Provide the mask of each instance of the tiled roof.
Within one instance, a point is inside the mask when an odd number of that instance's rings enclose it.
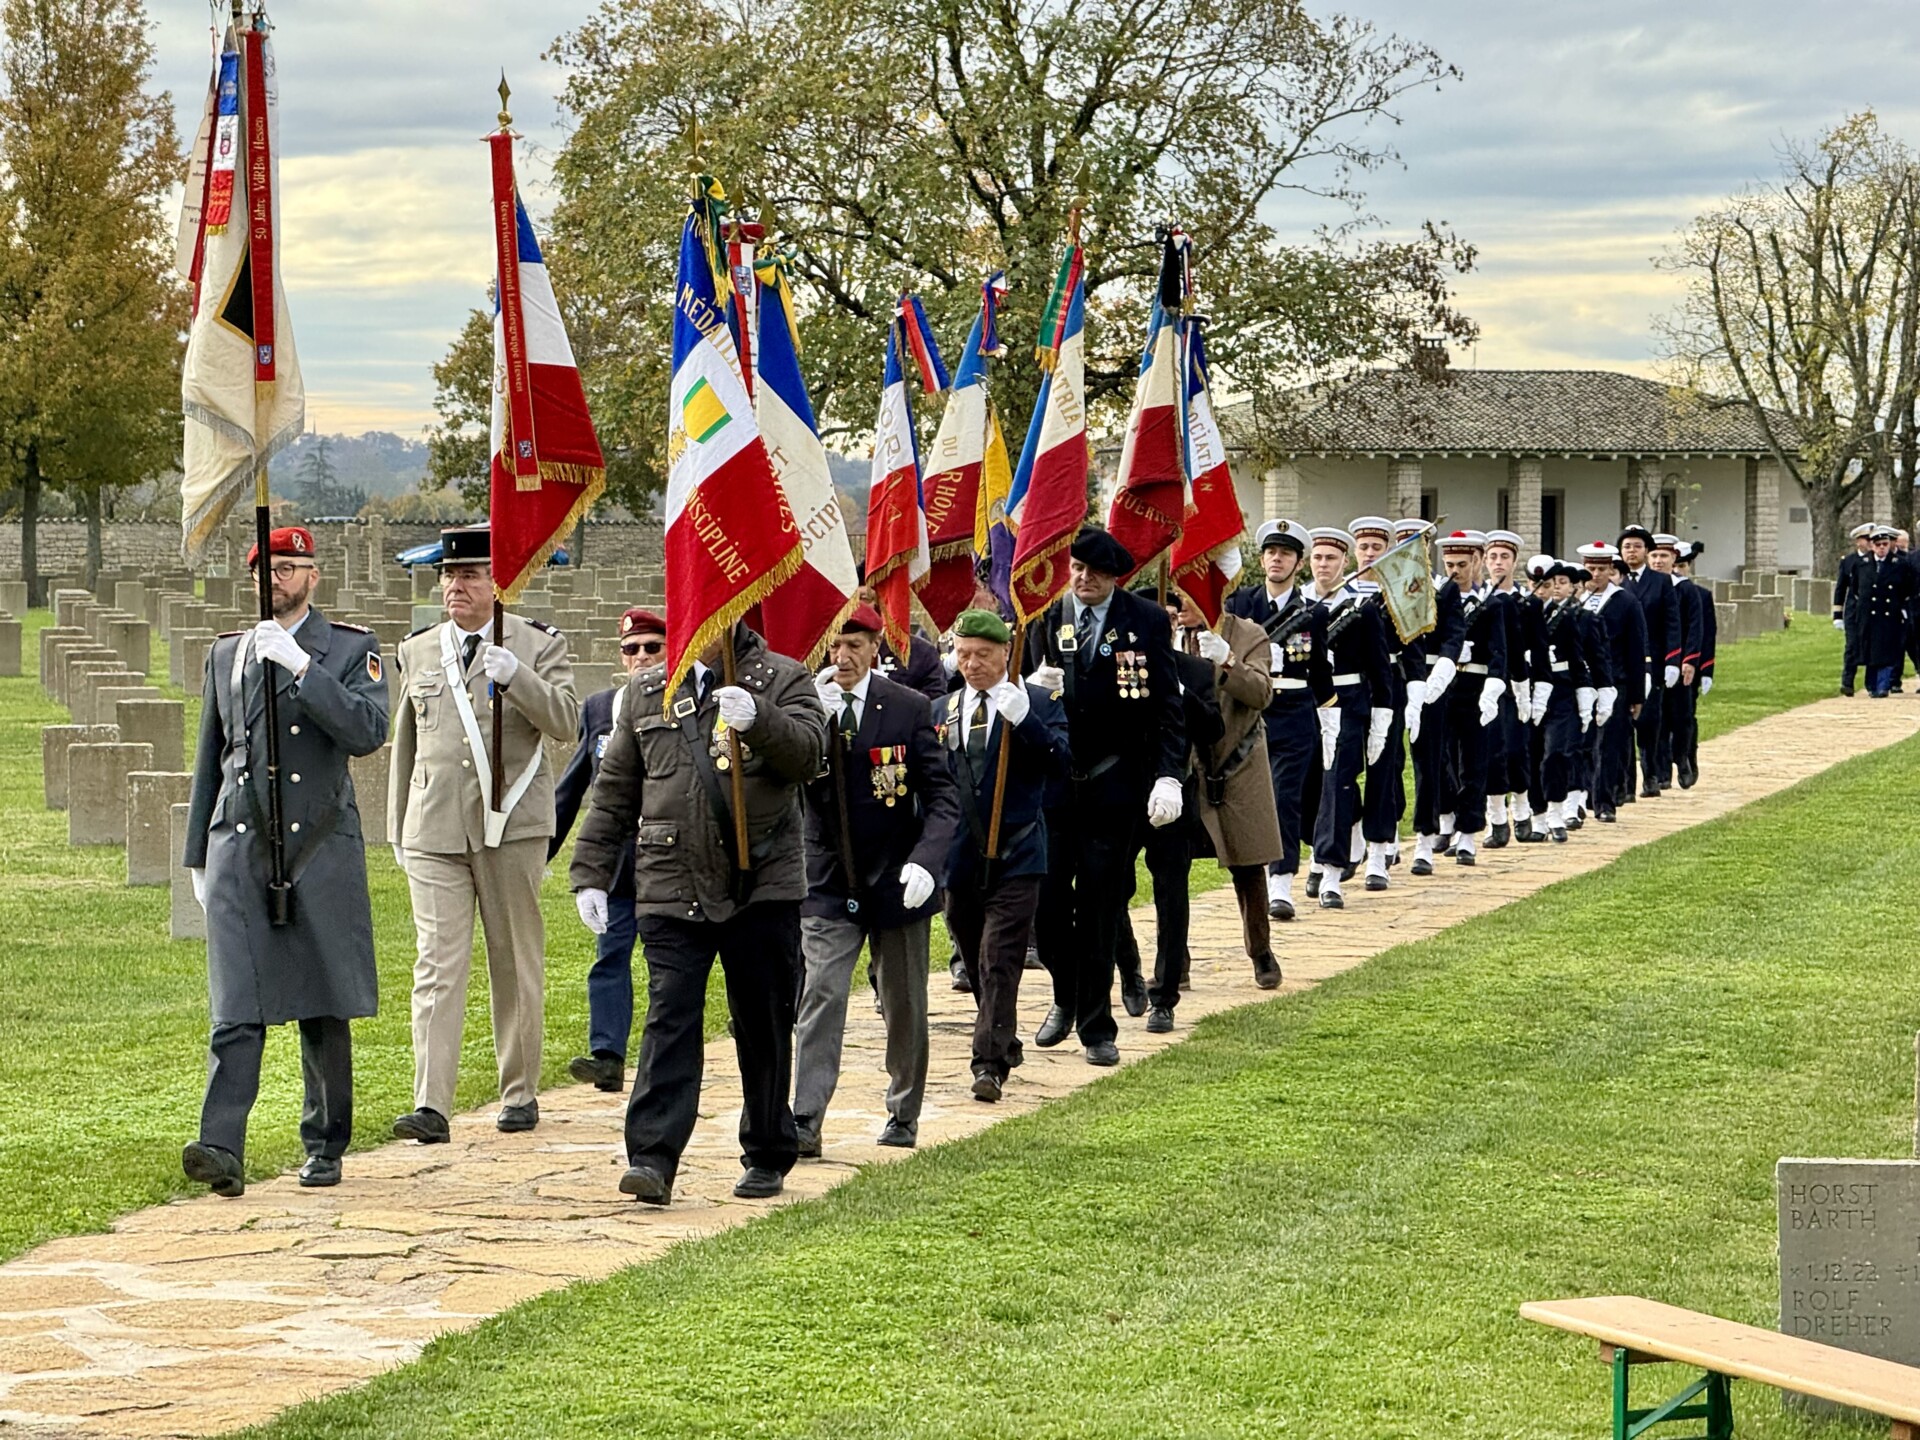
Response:
[[[1452,370],[1444,382],[1425,380],[1409,370],[1376,370],[1327,388],[1315,397],[1302,416],[1280,427],[1258,447],[1292,454],[1428,454],[1467,453],[1648,455],[1718,454],[1763,456],[1770,452],[1757,421],[1744,403],[1615,372],[1535,370]],[[1252,412],[1245,402],[1223,407],[1222,422],[1232,441],[1252,444]],[[1784,443],[1793,444],[1797,433],[1786,416],[1775,416]]]

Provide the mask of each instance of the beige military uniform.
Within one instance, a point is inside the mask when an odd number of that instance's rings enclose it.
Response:
[[[463,666],[464,637],[449,621],[409,636],[395,653],[405,689],[393,725],[389,805],[390,839],[406,861],[417,946],[412,1002],[415,1106],[452,1114],[477,907],[486,942],[492,1017],[502,1099],[508,1105],[530,1104],[537,1094],[544,1018],[544,929],[538,894],[555,816],[552,773],[544,757],[543,737],[573,741],[580,709],[564,636],[546,626],[508,614],[504,642],[521,666],[501,695],[506,802],[502,814],[491,811],[492,690],[481,663],[485,637]]]

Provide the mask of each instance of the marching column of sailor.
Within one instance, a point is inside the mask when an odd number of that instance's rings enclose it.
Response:
[[[1077,1034],[1089,1064],[1119,1060],[1112,988],[1150,1034],[1171,1031],[1191,964],[1189,879],[1194,859],[1213,858],[1230,878],[1253,989],[1282,983],[1272,921],[1295,921],[1294,877],[1307,865],[1306,897],[1333,911],[1364,866],[1366,892],[1388,891],[1409,822],[1415,878],[1509,844],[1565,844],[1589,817],[1617,824],[1621,806],[1699,783],[1698,712],[1716,684],[1713,598],[1690,574],[1700,547],[1638,527],[1578,547],[1579,562],[1522,553],[1520,535],[1361,515],[1341,529],[1270,519],[1255,532],[1260,569],[1211,626],[1193,599],[1152,578],[1109,533],[1089,526],[1071,543],[1069,589],[1019,637],[985,592],[954,623],[947,663],[925,635],[898,664],[871,603],[856,604],[816,676],[740,624],[710,635],[677,693],[666,693],[666,622],[640,607],[621,616],[616,683],[578,703],[563,636],[513,615],[495,635],[486,527],[444,532],[444,622],[408,637],[397,653],[405,701],[394,721],[389,823],[414,910],[414,1109],[393,1124],[396,1136],[431,1145],[448,1139],[476,912],[485,930],[504,1131],[534,1128],[545,995],[540,873],[576,829],[569,879],[593,945],[586,1044],[571,1073],[609,1092],[627,1084],[636,940],[646,954],[645,1013],[626,1111],[623,1193],[666,1205],[698,1116],[708,974],[720,962],[742,1088],[740,1198],[775,1196],[794,1162],[822,1154],[830,1104],[843,1087],[845,1013],[859,957],[868,955],[886,1040],[880,1144],[912,1148],[929,1094],[930,919],[941,912],[973,1004],[970,1095],[1000,1101],[1025,1057],[1017,1003],[1031,935],[1049,975],[1052,1000],[1031,1041],[1048,1049]],[[244,1142],[268,1025],[299,1022],[307,1087],[302,1185],[337,1184],[352,1122],[348,1020],[374,1011],[373,931],[348,757],[376,749],[389,730],[378,644],[314,612],[312,537],[293,529],[272,537],[273,619],[212,647],[186,859],[208,916],[214,1028],[201,1136],[182,1155],[187,1175],[228,1196],[244,1190]],[[1870,527],[1835,593],[1849,659],[1877,698],[1899,685],[1920,579],[1890,527]],[[269,925],[262,829],[262,686],[279,696],[292,921]],[[1142,857],[1158,921],[1150,977],[1127,919]],[[502,720],[505,800],[493,801],[485,721]],[[577,750],[556,784],[541,741],[567,737]],[[1009,673],[1019,638],[1030,674]]]

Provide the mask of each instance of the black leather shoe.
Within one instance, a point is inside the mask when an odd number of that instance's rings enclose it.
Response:
[[[316,1155],[309,1157],[298,1173],[298,1184],[304,1188],[327,1188],[336,1186],[341,1182],[342,1168],[339,1158]]]
[[[1283,897],[1277,897],[1269,901],[1269,918],[1291,922],[1295,917],[1295,909],[1291,901]]]
[[[1341,892],[1334,890],[1325,890],[1319,897],[1319,905],[1324,910],[1336,910],[1344,908],[1344,900]]]
[[[1084,1057],[1088,1064],[1103,1067],[1110,1067],[1119,1064],[1119,1054],[1116,1044],[1112,1041],[1102,1041],[1086,1047]]]
[[[1616,813],[1612,810],[1603,810],[1596,813],[1596,818],[1601,823],[1612,824],[1617,822]]]
[[[1550,831],[1552,841],[1555,843],[1566,843],[1568,839],[1568,832],[1566,828],[1557,828]]]
[[[1855,693],[1855,686],[1848,684],[1843,684],[1840,688],[1839,694],[1844,697],[1852,697]]]
[[[1645,784],[1640,791],[1641,798],[1659,798],[1662,792],[1661,787],[1657,784]]]
[[[1342,867],[1341,879],[1343,883],[1352,880],[1358,872],[1359,865],[1350,863]]]
[[[577,1082],[590,1083],[603,1092],[618,1092],[624,1089],[624,1058],[604,1051],[587,1056],[576,1057],[569,1062],[569,1073]]]
[[[1566,828],[1570,831],[1576,831],[1584,827],[1586,812],[1583,808],[1566,822]]]
[[[504,1133],[519,1133],[533,1130],[539,1124],[539,1109],[537,1100],[523,1105],[503,1105],[496,1120],[496,1129]]]
[[[974,1076],[972,1084],[972,1095],[978,1100],[989,1103],[996,1103],[1001,1099],[1004,1087],[1002,1081],[990,1073],[982,1072]]]
[[[1056,1004],[1050,1007],[1034,1037],[1036,1045],[1042,1048],[1051,1048],[1060,1044],[1070,1033],[1072,1026],[1071,1019],[1062,1007]]]
[[[1473,850],[1457,849],[1454,854],[1454,859],[1458,865],[1471,867],[1476,865],[1476,854]]]
[[[1457,843],[1458,836],[1457,832],[1447,832],[1440,836],[1440,842],[1437,848],[1437,854],[1448,855],[1453,853]]]
[[[1387,890],[1390,884],[1389,876],[1378,874],[1370,874],[1366,877],[1364,888],[1370,892],[1379,892]]]
[[[619,1190],[643,1203],[656,1206],[666,1206],[671,1200],[671,1182],[654,1167],[642,1164],[633,1164],[625,1171],[619,1182]]]
[[[238,1198],[245,1193],[244,1171],[239,1158],[225,1148],[196,1141],[185,1145],[182,1155],[183,1171],[188,1179],[209,1186],[214,1194],[227,1198]]]
[[[1508,822],[1500,822],[1491,826],[1488,836],[1484,843],[1487,848],[1503,848],[1509,843],[1510,835],[1510,828]]]
[[[954,992],[959,993],[970,993],[972,988],[966,966],[957,960],[950,963],[950,971],[951,985]]]
[[[1321,872],[1310,870],[1306,882],[1305,893],[1308,898],[1317,898],[1320,892],[1321,884]]]
[[[392,1132],[395,1138],[427,1144],[447,1143],[450,1133],[447,1119],[436,1111],[424,1107],[398,1117],[393,1123]]]
[[[1138,971],[1123,972],[1120,977],[1121,998],[1124,1009],[1130,1017],[1137,1018],[1145,1014],[1149,1003],[1147,989],[1142,976]]]
[[[1282,970],[1276,959],[1270,952],[1254,959],[1253,967],[1256,986],[1264,990],[1270,990],[1278,988],[1282,980]]]
[[[1530,823],[1516,831],[1514,838],[1517,843],[1529,844],[1534,843],[1544,843],[1548,838],[1547,833],[1535,827]]]
[[[1023,968],[1028,971],[1034,971],[1044,969],[1044,965],[1040,958],[1036,947],[1029,946],[1026,950],[1023,964]]]
[[[1145,1029],[1150,1034],[1170,1034],[1174,1028],[1172,1011],[1157,1005],[1150,1008],[1147,1014]]]
[[[894,1148],[913,1149],[917,1144],[917,1127],[890,1117],[876,1141],[878,1145]]]
[[[822,1139],[819,1123],[814,1117],[796,1115],[795,1120],[797,1139],[797,1153],[799,1158],[818,1159],[822,1154]]]
[[[768,1199],[780,1195],[784,1188],[784,1177],[777,1171],[763,1167],[748,1167],[733,1189],[734,1197],[745,1199]]]
[[[1413,876],[1420,877],[1431,876],[1434,872],[1432,862],[1425,858],[1417,857],[1411,862],[1410,872]]]
[[[1016,1036],[1010,1042],[1006,1058],[1006,1066],[1009,1071],[1019,1068],[1024,1063],[1024,1048],[1021,1041]]]

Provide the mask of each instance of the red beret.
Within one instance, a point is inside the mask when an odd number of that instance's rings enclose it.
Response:
[[[642,632],[665,634],[667,629],[666,622],[656,614],[644,608],[634,607],[627,610],[622,616],[619,623],[619,635],[622,639],[633,633]]]
[[[310,531],[302,527],[285,527],[270,531],[269,544],[269,555],[293,555],[310,557],[316,553],[315,542]],[[259,548],[257,542],[249,550],[246,563],[250,568],[257,561]]]
[[[856,606],[841,625],[842,634],[848,631],[862,631],[878,634],[884,631],[884,623],[881,616],[875,607],[869,604],[863,603]]]

